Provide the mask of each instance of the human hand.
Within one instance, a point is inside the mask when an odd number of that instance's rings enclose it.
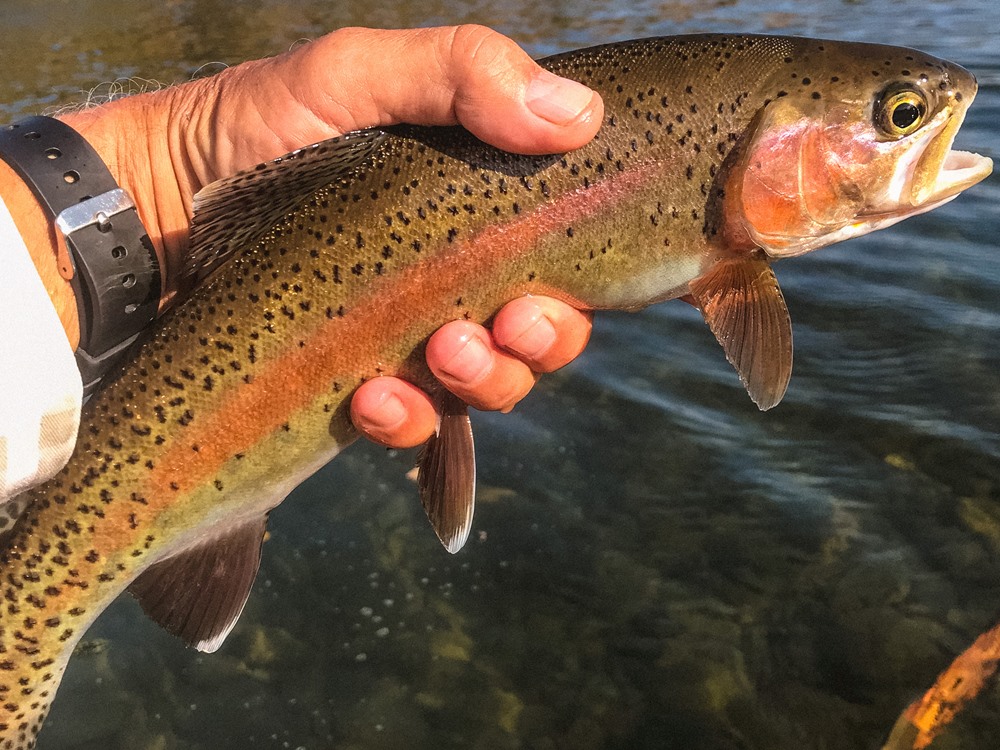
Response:
[[[461,124],[482,140],[503,149],[528,154],[560,153],[583,145],[596,134],[604,114],[600,96],[581,84],[559,78],[543,70],[510,39],[479,25],[409,30],[341,29],[276,57],[243,63],[202,79],[59,116],[93,144],[121,184],[131,192],[144,223],[164,263],[166,295],[176,292],[185,253],[194,194],[210,183],[307,145],[358,129],[405,122],[426,125]]]
[[[512,41],[484,27],[463,27],[394,31],[343,29],[277,57],[238,65],[215,76],[61,116],[91,142],[123,186],[132,194],[164,268],[164,301],[175,294],[184,257],[194,194],[207,184],[300,147],[356,129],[405,122],[430,125],[461,124],[483,140],[503,149],[524,153],[559,153],[585,144],[597,132],[604,114],[600,97],[585,86],[546,73]],[[503,309],[494,323],[495,341],[486,329],[464,321],[447,324],[432,339],[426,352],[429,366],[447,388],[478,408],[508,410],[529,391],[537,373],[555,370],[579,354],[589,337],[590,317],[554,300],[536,297],[517,301]],[[434,430],[437,418],[428,395],[397,378],[371,380],[355,395],[351,416],[362,433],[383,444],[399,447],[422,443]]]
[[[426,350],[427,363],[434,374],[447,388],[467,403],[479,409],[509,411],[534,385],[536,374],[554,371],[578,356],[588,341],[591,328],[591,316],[553,298],[529,296],[516,299],[500,310],[493,323],[492,332],[469,321],[456,321],[447,324],[432,335]],[[379,377],[365,382],[354,394],[351,405],[351,418],[357,428],[368,438],[383,445],[399,448],[415,447],[425,442],[436,428],[437,418],[434,404],[428,395],[408,382],[392,377]]]

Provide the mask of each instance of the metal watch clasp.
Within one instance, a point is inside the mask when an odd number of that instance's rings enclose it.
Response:
[[[55,220],[56,227],[65,238],[78,231],[94,224],[100,232],[108,232],[111,227],[111,217],[136,207],[130,195],[123,188],[116,188],[68,207],[59,213]],[[61,276],[68,280],[74,278],[75,266],[65,242],[60,247],[57,263]]]
[[[130,195],[123,188],[116,188],[66,208],[56,218],[55,223],[65,237],[75,232],[90,225],[97,225],[98,229],[103,232],[110,228],[110,219],[115,215],[136,208]]]

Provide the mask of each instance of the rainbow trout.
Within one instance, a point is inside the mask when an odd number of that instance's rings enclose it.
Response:
[[[0,547],[0,748],[31,748],[75,643],[115,596],[129,587],[152,618],[203,651],[216,650],[239,616],[256,573],[267,514],[295,487],[356,437],[348,416],[349,396],[363,380],[383,374],[400,374],[442,398],[442,425],[421,459],[421,496],[436,532],[452,551],[466,539],[472,510],[472,439],[463,407],[442,394],[422,362],[423,343],[438,326],[457,317],[486,322],[505,301],[527,293],[548,294],[588,309],[638,309],[653,302],[682,297],[697,305],[757,404],[764,410],[780,401],[790,376],[792,344],[788,313],[769,263],[880,228],[940,205],[990,173],[990,159],[950,149],[976,89],[975,78],[961,67],[909,49],[781,37],[706,35],[625,42],[559,55],[542,63],[558,74],[584,81],[604,96],[607,117],[595,141],[573,153],[529,158],[494,150],[458,128],[397,127],[357,132],[310,147],[208,187],[198,196],[192,236],[195,276],[215,272],[185,303],[164,316],[120,376],[86,405],[77,451],[58,477],[17,500],[26,507]]]

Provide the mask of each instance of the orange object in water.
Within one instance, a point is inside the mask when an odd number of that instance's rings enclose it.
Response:
[[[992,628],[979,636],[971,646],[959,655],[939,677],[923,697],[909,706],[896,722],[883,750],[921,750],[928,747],[945,728],[981,691],[1000,663],[1000,622]]]

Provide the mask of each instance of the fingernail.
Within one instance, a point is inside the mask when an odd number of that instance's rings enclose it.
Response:
[[[369,414],[368,421],[372,426],[384,429],[392,429],[403,423],[407,416],[407,412],[401,400],[395,394],[388,394],[375,410]]]
[[[487,375],[492,368],[493,361],[491,353],[480,339],[474,335],[464,337],[464,342],[440,369],[446,374],[467,384],[474,384]]]
[[[564,125],[579,117],[593,100],[593,92],[583,84],[560,77],[543,70],[534,77],[526,90],[525,103],[534,114],[556,125]]]
[[[523,330],[512,340],[505,343],[506,347],[525,357],[536,358],[545,354],[552,346],[556,338],[556,332],[552,323],[544,314],[539,307],[527,327]]]

